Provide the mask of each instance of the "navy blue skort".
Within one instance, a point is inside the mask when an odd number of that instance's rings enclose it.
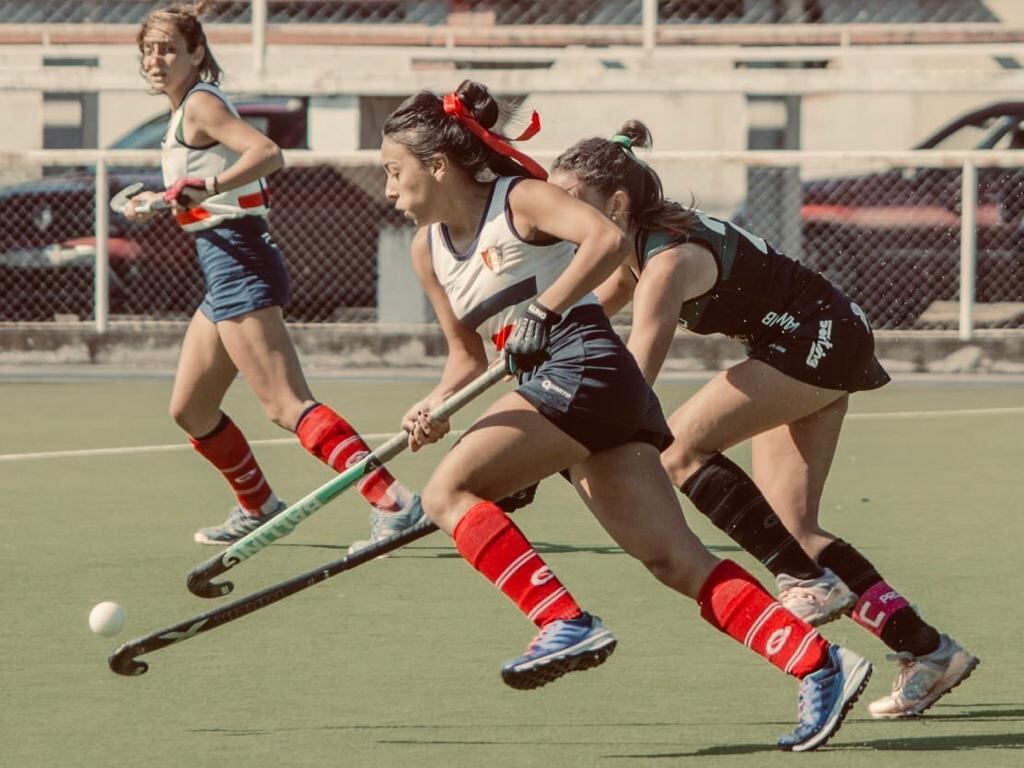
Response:
[[[195,233],[198,260],[208,289],[199,309],[214,323],[272,306],[286,306],[289,296],[289,278],[282,254],[271,239],[267,222],[263,217],[248,216],[223,222],[215,227]]]
[[[575,307],[553,330],[550,347],[550,359],[532,371],[520,375],[517,392],[532,404],[543,416],[595,454],[631,442],[646,442],[663,451],[673,440],[657,396],[645,380],[635,360],[598,304]]]

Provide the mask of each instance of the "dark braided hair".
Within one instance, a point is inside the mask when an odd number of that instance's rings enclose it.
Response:
[[[618,189],[628,193],[630,204],[628,215],[629,224],[639,238],[643,231],[662,230],[684,234],[696,225],[698,219],[692,209],[665,198],[660,178],[654,169],[634,154],[633,147],[651,147],[653,142],[650,132],[642,122],[629,119],[612,139],[592,138],[581,140],[560,155],[554,162],[553,171],[571,172],[580,181],[607,199]]]
[[[176,3],[164,8],[152,11],[145,19],[138,31],[136,39],[139,51],[143,53],[143,41],[148,31],[157,23],[167,23],[174,27],[186,41],[188,52],[192,53],[201,45],[204,49],[204,56],[198,67],[200,80],[217,85],[223,73],[211,51],[199,17],[212,7],[213,0],[198,0],[191,3]]]
[[[499,176],[522,176],[527,174],[526,170],[514,160],[490,148],[456,117],[445,112],[442,99],[428,91],[420,91],[403,102],[385,121],[381,134],[405,146],[424,164],[437,154],[443,154],[473,178],[480,179],[487,171]],[[482,127],[491,130],[502,117],[510,117],[515,110],[498,102],[483,84],[466,79],[456,88],[456,93],[467,109]]]

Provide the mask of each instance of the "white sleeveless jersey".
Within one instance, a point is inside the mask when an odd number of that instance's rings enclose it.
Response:
[[[230,111],[237,116],[237,111],[220,89],[212,84],[202,82],[194,86],[178,108],[172,113],[167,131],[161,144],[163,180],[167,188],[183,177],[206,177],[219,175],[238,159],[239,154],[219,143],[206,147],[193,147],[185,143],[182,124],[187,98],[197,91],[207,91],[223,101]],[[211,228],[228,219],[236,219],[245,216],[266,216],[269,210],[269,195],[263,178],[243,186],[208,197],[201,205],[175,215],[178,222],[187,232]]]
[[[456,316],[464,325],[477,331],[483,339],[501,351],[516,321],[529,301],[547,289],[564,270],[575,254],[576,246],[572,242],[559,241],[549,245],[535,245],[522,241],[513,228],[507,202],[510,189],[521,177],[501,177],[495,181],[476,239],[466,253],[456,253],[444,225],[434,224],[429,227],[428,238],[433,270],[444,289]],[[590,292],[573,306],[597,304],[597,297]]]

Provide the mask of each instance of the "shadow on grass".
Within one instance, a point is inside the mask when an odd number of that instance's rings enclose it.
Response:
[[[843,742],[841,735],[824,747],[824,751],[842,752],[861,751],[894,752],[931,752],[966,751],[982,749],[1024,749],[1024,732],[1015,731],[1007,733],[987,734],[953,734],[918,736],[912,735],[863,741]],[[1015,722],[1024,719],[1024,708],[996,709],[992,708],[1011,705],[988,703],[977,705],[948,705],[943,709],[963,709],[961,713],[931,714],[916,720],[899,723],[900,728],[926,727],[928,723],[945,722]],[[775,746],[763,744],[736,744],[713,746],[689,752],[677,752],[605,755],[604,758],[633,759],[646,759],[727,756],[777,751]]]
[[[217,734],[229,737],[267,735],[283,731],[334,731],[338,730],[395,732],[395,738],[378,738],[377,743],[428,746],[497,746],[519,744],[519,739],[431,738],[426,734],[421,738],[397,738],[404,731],[498,730],[532,728],[534,744],[544,743],[535,726],[507,722],[499,724],[374,723],[255,729],[213,728],[190,729],[195,733]],[[821,750],[825,752],[941,752],[989,749],[1024,749],[1024,732],[1017,730],[1007,733],[983,734],[908,735],[870,740],[844,741],[842,733]],[[600,756],[606,760],[652,760],[694,757],[711,758],[715,757],[779,752],[773,742],[739,743],[715,745],[689,751],[610,753]],[[898,728],[911,731],[916,727],[925,727],[928,722],[945,721],[980,722],[1018,720],[1024,716],[1024,710],[1018,708],[1000,709],[991,708],[1012,705],[982,704],[987,709],[975,709],[970,705],[957,705],[959,709],[970,710],[959,714],[944,716],[930,715],[915,721],[899,724]],[[637,729],[675,727],[686,728],[688,724],[682,722],[600,723],[568,723],[550,722],[544,728],[576,730],[619,728],[625,727]],[[556,743],[562,746],[576,744],[594,747],[600,743],[590,739],[575,741],[558,738]]]
[[[533,541],[533,546],[539,554],[564,554],[585,553],[603,555],[624,555],[624,551],[616,545],[589,545],[581,546],[538,541]],[[390,556],[408,558],[431,559],[457,558],[462,557],[449,545],[440,546],[411,546],[405,548]],[[275,542],[273,547],[281,547],[323,549],[341,551],[347,550],[348,544],[327,544],[292,542]],[[743,551],[740,547],[733,545],[706,545],[711,552],[732,553]]]
[[[953,735],[899,738],[842,743],[842,736],[837,736],[838,742],[830,742],[822,748],[822,752],[862,752],[866,751],[889,752],[932,752],[967,751],[981,749],[1024,749],[1024,733],[1012,733],[975,735]],[[705,757],[730,756],[780,751],[771,744],[760,743],[756,744],[735,744],[714,746],[687,752],[671,752],[603,755],[607,759],[676,759],[688,757]]]

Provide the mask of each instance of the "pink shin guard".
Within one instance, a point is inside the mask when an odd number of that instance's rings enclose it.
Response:
[[[909,602],[900,594],[884,581],[879,581],[862,593],[854,607],[852,614],[853,620],[875,635],[881,638],[882,630],[895,613],[909,606]]]

